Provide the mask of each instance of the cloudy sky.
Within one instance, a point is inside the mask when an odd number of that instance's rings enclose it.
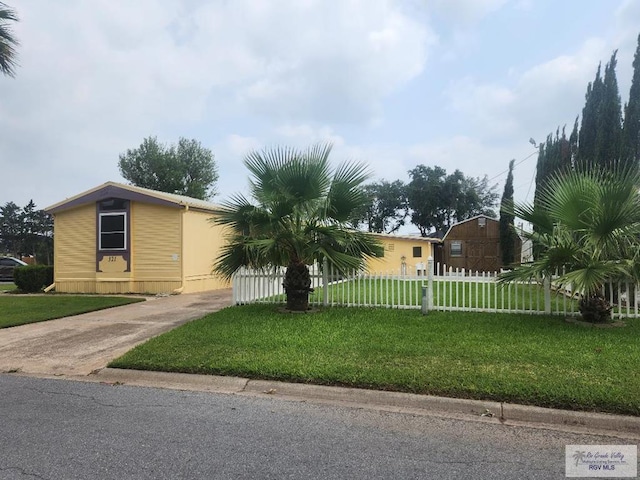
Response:
[[[305,146],[324,139],[334,143],[333,161],[350,159],[368,162],[376,179],[408,180],[407,171],[419,164],[443,166],[448,172],[458,169],[471,176],[488,175],[501,194],[509,160],[516,159],[515,180],[516,199],[532,200],[536,154],[528,138],[542,142],[548,133],[565,124],[569,130],[583,106],[587,83],[593,79],[599,61],[606,63],[614,49],[618,49],[618,80],[623,102],[628,98],[633,57],[640,28],[640,0],[226,0],[4,0],[17,10],[20,20],[13,29],[20,42],[17,78],[0,77],[0,205],[12,200],[22,206],[32,198],[40,209],[105,182],[122,180],[117,169],[118,154],[138,146],[144,137],[152,135],[169,144],[181,137],[195,138],[214,152],[220,173],[218,200],[247,187],[242,158],[249,150],[278,145]]]

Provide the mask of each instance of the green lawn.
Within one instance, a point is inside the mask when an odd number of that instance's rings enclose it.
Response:
[[[46,296],[42,295],[15,295],[5,294],[0,297],[0,328],[9,327],[48,320],[127,304],[145,300],[141,298],[94,296],[85,295],[81,296],[53,295]]]
[[[542,286],[534,284],[516,284],[497,285],[491,282],[465,282],[454,280],[435,280],[433,284],[434,306],[449,309],[461,307],[476,310],[544,311],[544,294]],[[420,306],[422,301],[422,287],[427,284],[427,280],[370,279],[366,278],[331,284],[328,288],[328,296],[329,304],[337,305],[390,306]],[[577,301],[554,292],[550,295],[552,312],[578,312]],[[317,289],[310,295],[310,301],[314,304],[322,304],[324,296],[323,287]],[[284,302],[284,294],[267,298],[268,302]]]
[[[0,284],[0,291],[6,291],[15,290],[16,288],[15,284],[11,283],[4,283]]]
[[[566,323],[561,317],[459,312],[435,312],[423,317],[419,311],[375,308],[329,308],[317,313],[299,315],[279,313],[276,306],[251,305],[231,307],[180,327],[137,347],[112,363],[112,367],[239,376],[309,383],[347,386],[512,402],[550,407],[640,415],[640,319],[627,320],[627,327],[602,329]]]

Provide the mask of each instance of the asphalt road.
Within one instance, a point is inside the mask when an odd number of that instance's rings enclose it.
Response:
[[[635,444],[633,440],[406,414],[285,401],[280,399],[219,394],[0,375],[0,479],[391,479],[563,479],[565,444]]]

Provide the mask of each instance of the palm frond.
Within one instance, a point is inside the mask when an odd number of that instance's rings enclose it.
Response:
[[[343,163],[332,173],[329,161],[331,144],[316,144],[303,151],[283,147],[251,153],[244,158],[251,180],[251,200],[239,194],[223,202],[214,212],[213,222],[227,226],[232,233],[215,265],[215,271],[224,276],[229,276],[240,266],[259,268],[297,263],[310,264],[327,260],[342,271],[361,267],[367,258],[382,254],[382,249],[373,237],[346,227],[355,209],[362,208],[367,199],[360,186],[369,174],[365,165],[356,163]]]
[[[18,65],[16,60],[17,52],[15,48],[19,44],[7,22],[10,21],[19,21],[16,12],[0,1],[0,72],[11,77],[15,76],[15,67]]]
[[[326,200],[326,204],[323,206],[325,214],[328,219],[333,219],[339,222],[346,222],[353,218],[354,212],[367,203],[368,199],[367,195],[362,186],[365,181],[371,177],[371,173],[367,165],[362,163],[346,162],[339,165],[334,174],[332,182]]]
[[[500,275],[500,281],[505,282],[557,275],[553,282],[559,285],[571,285],[572,289],[587,295],[597,294],[605,282],[613,280],[640,280],[640,197],[638,193],[640,178],[637,169],[607,171],[595,166],[588,168],[582,166],[573,170],[560,172],[549,179],[535,206],[527,205],[515,205],[514,210],[517,215],[535,226],[534,232],[528,235],[534,243],[543,247],[543,253],[533,262]]]

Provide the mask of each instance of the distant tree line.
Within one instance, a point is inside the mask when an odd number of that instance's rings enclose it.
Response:
[[[24,256],[34,256],[37,262],[43,264],[51,264],[53,259],[53,221],[51,216],[42,210],[37,209],[34,203],[31,199],[25,207],[19,207],[15,202],[8,202],[0,208],[0,253],[20,258]]]
[[[479,214],[483,214],[493,217],[497,214],[494,210],[498,196],[495,185],[489,185],[488,177],[478,178],[466,176],[458,169],[449,175],[443,167],[419,165],[408,172],[410,180],[407,184],[398,179],[391,182],[384,180],[369,184],[364,187],[368,199],[366,208],[358,213],[354,223],[359,227],[375,233],[394,233],[409,222],[416,226],[423,237],[436,234],[444,234],[451,225]]]

